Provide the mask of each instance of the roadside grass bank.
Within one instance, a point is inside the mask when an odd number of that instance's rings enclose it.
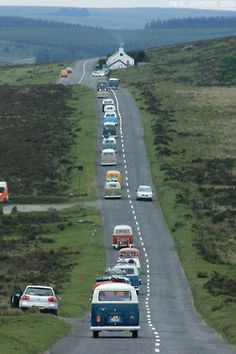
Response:
[[[0,316],[0,338],[1,336],[0,349],[1,353],[8,354],[16,353],[19,354],[38,354],[43,353],[58,340],[69,333],[71,329],[71,326],[65,322],[60,320],[56,317],[48,314],[28,314],[30,315],[18,316]]]
[[[78,201],[82,198],[88,200],[95,199],[97,195],[95,178],[96,174],[96,133],[95,124],[96,118],[93,100],[93,92],[89,88],[78,86],[69,86],[48,84],[46,85],[0,86],[0,108],[1,130],[0,150],[2,151],[1,160],[1,169],[0,178],[8,182],[10,197],[11,201],[25,203]],[[78,166],[83,166],[83,173],[79,175]]]
[[[96,277],[101,275],[105,268],[105,252],[103,244],[103,236],[100,213],[97,209],[78,207],[58,212],[54,210],[42,213],[14,213],[9,216],[0,215],[0,246],[2,250],[0,260],[0,277],[1,281],[0,292],[0,336],[5,339],[0,342],[0,352],[5,354],[18,353],[41,353],[61,337],[69,333],[72,327],[52,315],[28,312],[24,313],[18,309],[10,309],[8,305],[10,300],[10,296],[16,289],[23,288],[29,284],[47,284],[53,286],[60,298],[58,316],[75,317],[83,316],[89,308],[91,289]]]
[[[15,85],[19,86],[26,85],[36,85],[43,84],[56,83],[59,77],[60,71],[68,66],[67,64],[57,63],[53,63],[49,64],[45,64],[39,65],[34,64],[30,65],[26,65],[8,66],[0,67],[0,85]]]
[[[16,211],[7,216],[0,214],[0,337],[5,339],[0,341],[0,352],[6,354],[33,354],[42,353],[60,338],[69,333],[72,327],[55,316],[30,311],[25,313],[17,309],[9,308],[11,294],[19,288],[23,289],[27,284],[48,284],[53,286],[60,297],[58,316],[77,317],[82,316],[88,311],[92,285],[96,277],[101,275],[105,268],[105,255],[101,216],[99,210],[87,207],[83,202],[97,199],[96,180],[96,118],[93,91],[86,87],[49,84],[58,80],[58,74],[51,70],[50,66],[35,66],[30,66],[5,69],[4,77],[9,77],[9,81],[0,86],[0,102],[1,138],[0,142],[1,160],[0,180],[7,180],[11,201],[15,203],[78,203],[78,207],[57,211],[53,209],[46,212],[19,213]],[[81,175],[78,174],[78,166],[84,166]],[[31,77],[34,71],[41,74]],[[55,67],[59,74],[61,66]]]
[[[129,88],[135,97],[143,118],[145,130],[145,138],[158,200],[165,216],[193,294],[195,306],[207,323],[232,344],[236,344],[236,265],[235,212],[236,188],[236,146],[235,135],[236,127],[235,116],[236,104],[235,67],[232,63],[236,52],[236,37],[227,39],[193,43],[187,45],[171,46],[157,50],[153,49],[147,52],[150,60],[149,65],[118,72],[123,84]],[[224,53],[220,58],[218,52]]]

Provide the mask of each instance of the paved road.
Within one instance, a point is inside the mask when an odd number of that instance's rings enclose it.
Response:
[[[108,265],[114,265],[116,254],[111,245],[111,237],[113,226],[121,223],[130,224],[135,232],[136,244],[142,251],[142,258],[141,262],[143,271],[140,295],[141,327],[138,339],[132,339],[129,333],[116,334],[103,331],[98,339],[93,339],[89,329],[89,314],[77,322],[76,330],[67,337],[57,343],[51,350],[50,354],[87,354],[134,353],[197,354],[236,354],[235,348],[228,345],[215,334],[204,322],[195,310],[192,304],[192,296],[176,252],[174,244],[163,217],[158,202],[144,202],[135,200],[135,190],[138,185],[143,183],[153,185],[143,138],[143,128],[139,111],[131,95],[127,90],[121,88],[112,94],[116,100],[120,117],[118,145],[119,145],[118,160],[118,166],[124,177],[122,200],[103,200],[103,194],[104,178],[105,172],[108,168],[100,166],[101,135],[102,125],[101,101],[96,100],[98,123],[98,137],[97,141],[98,159],[97,177],[101,200],[101,205],[104,221],[104,234]],[[91,79],[92,62],[88,61],[84,67],[84,62],[79,64],[75,72],[79,82],[82,74],[81,69],[85,67],[86,73],[81,82],[93,87],[95,79]]]

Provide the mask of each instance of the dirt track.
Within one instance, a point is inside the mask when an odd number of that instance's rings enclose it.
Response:
[[[9,215],[12,211],[13,208],[17,210],[19,212],[30,212],[34,211],[39,212],[51,210],[53,209],[58,210],[62,210],[68,208],[80,206],[94,207],[100,209],[100,201],[98,200],[96,201],[92,201],[84,202],[82,201],[78,203],[68,203],[60,204],[62,203],[56,204],[12,204],[4,205],[3,208],[3,214],[5,215]]]

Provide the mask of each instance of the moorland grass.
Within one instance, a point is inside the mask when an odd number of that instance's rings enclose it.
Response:
[[[55,63],[50,64],[39,65],[31,64],[33,65],[10,66],[5,66],[0,68],[0,85],[18,85],[20,86],[25,85],[34,85],[43,84],[56,83],[58,80],[60,72],[66,65]]]
[[[29,85],[25,86],[0,86],[0,94],[2,98],[2,121],[3,137],[0,143],[1,149],[6,149],[7,153],[2,156],[2,169],[1,178],[8,181],[11,202],[31,203],[44,202],[44,203],[81,201],[81,197],[91,200],[96,198],[96,118],[93,100],[93,91],[88,88],[80,86],[66,87],[59,85]],[[83,166],[83,172],[79,177],[78,170],[79,165]],[[13,129],[8,129],[9,118]]]
[[[235,239],[234,230],[235,222],[235,154],[236,150],[235,139],[235,121],[234,117],[236,97],[234,82],[233,68],[224,75],[225,66],[221,62],[228,62],[235,45],[235,37],[224,40],[216,40],[149,50],[148,54],[150,61],[149,65],[118,72],[121,80],[133,93],[140,108],[145,128],[145,139],[157,196],[174,239],[176,247],[192,291],[196,308],[203,316],[207,323],[231,343],[236,345],[236,319],[234,315],[236,309],[235,286],[236,272]],[[219,59],[218,50],[222,50],[226,54]]]
[[[58,319],[57,317],[46,314],[23,314],[25,315],[11,316],[0,316],[0,335],[1,339],[0,344],[0,353],[9,354],[15,353],[20,354],[38,354],[42,353],[51,346],[52,346],[54,342],[67,334],[71,331],[71,326],[67,323]]]

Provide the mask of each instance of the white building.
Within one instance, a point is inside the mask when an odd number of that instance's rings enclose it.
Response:
[[[125,53],[123,45],[122,44],[119,48],[119,50],[114,54],[109,57],[108,58],[106,62],[107,67],[111,70],[126,68],[130,66],[134,66],[134,59]]]

